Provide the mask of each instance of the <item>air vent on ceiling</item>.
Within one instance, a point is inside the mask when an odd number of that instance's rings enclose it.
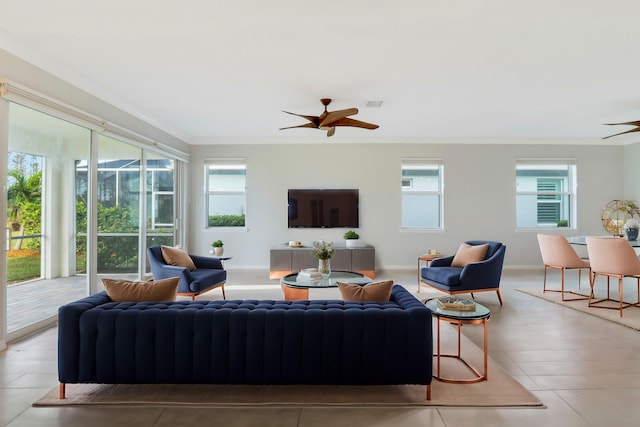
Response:
[[[383,102],[382,100],[379,101],[368,101],[366,105],[366,107],[371,108],[380,108]]]

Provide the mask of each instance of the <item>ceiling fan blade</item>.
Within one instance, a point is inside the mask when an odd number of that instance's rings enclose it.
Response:
[[[636,128],[619,133],[603,137],[603,139],[607,139],[612,137],[629,133],[636,132],[640,131],[640,127],[636,127]],[[640,125],[635,125],[638,126]]]
[[[369,123],[353,119],[347,118],[342,118],[342,119],[332,122],[330,126],[341,126],[356,127],[368,129],[378,129],[379,125]]]
[[[318,127],[313,123],[306,123],[306,124],[294,126],[286,127],[278,129],[281,130],[297,128],[312,128],[316,129]]]
[[[351,109],[340,110],[329,112],[322,118],[319,124],[319,127],[330,126],[334,122],[348,116],[354,115],[358,113],[358,108],[349,108]]]
[[[613,123],[608,123],[604,125],[625,125],[640,126],[640,121],[631,121],[631,122]]]
[[[328,131],[327,133],[327,137],[331,137],[332,136],[335,134],[335,127],[331,127]]]
[[[282,112],[284,112],[288,114],[304,118],[309,121],[315,124],[316,126],[316,128],[319,121],[319,117],[317,116],[304,115],[290,112],[282,110]]]

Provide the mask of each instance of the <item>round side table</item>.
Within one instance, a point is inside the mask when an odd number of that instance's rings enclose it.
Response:
[[[425,306],[432,311],[432,316],[437,319],[437,333],[436,360],[436,371],[433,377],[443,382],[458,383],[473,383],[483,381],[487,379],[488,354],[488,321],[490,317],[490,310],[486,307],[477,303],[475,305],[475,310],[447,310],[440,307],[437,302],[436,297],[425,302]],[[460,337],[461,333],[461,325],[467,325],[482,324],[484,328],[484,371],[481,373],[462,358]],[[465,365],[475,376],[469,379],[455,379],[444,377],[441,373],[441,357],[455,358]],[[441,321],[457,325],[457,354],[443,354],[441,348],[441,334],[440,327]]]

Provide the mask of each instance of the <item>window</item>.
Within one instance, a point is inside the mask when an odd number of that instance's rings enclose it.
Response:
[[[205,174],[207,195],[206,200],[207,227],[245,227],[246,175],[246,165],[244,159],[212,159],[205,162],[206,169]]]
[[[174,224],[174,160],[161,157],[159,158],[148,158],[147,163],[147,175],[146,179],[147,191],[147,221],[151,223],[151,229],[155,231],[161,228],[173,228]]]
[[[440,159],[404,159],[402,163],[401,189],[402,193],[402,228],[409,229],[442,229],[443,195],[443,165]]]
[[[574,227],[575,215],[575,204],[576,184],[575,175],[576,171],[575,160],[518,160],[516,167],[516,223],[518,228],[541,228]]]

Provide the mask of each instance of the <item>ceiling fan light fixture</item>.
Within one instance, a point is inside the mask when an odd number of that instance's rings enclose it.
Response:
[[[318,116],[305,115],[284,111],[282,112],[306,119],[308,122],[301,125],[285,127],[279,129],[282,130],[296,128],[316,128],[327,132],[327,137],[333,136],[337,126],[343,126],[370,129],[378,129],[378,125],[353,119],[348,117],[358,114],[358,108],[352,108],[334,111],[328,111],[327,107],[331,102],[331,98],[322,98],[321,101],[324,107],[324,112]]]

